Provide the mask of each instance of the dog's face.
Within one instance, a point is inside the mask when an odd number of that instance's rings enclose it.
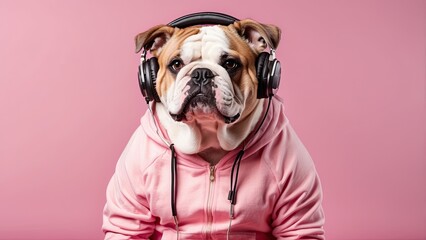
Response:
[[[255,64],[257,55],[269,46],[277,47],[280,37],[280,30],[272,25],[261,24],[252,20],[242,20],[228,26],[195,26],[181,29],[163,25],[157,26],[136,36],[136,51],[138,52],[145,46],[149,46],[152,55],[157,57],[159,65],[156,81],[156,90],[162,103],[156,105],[157,117],[178,149],[189,154],[197,153],[207,148],[215,141],[219,144],[221,148],[228,151],[236,148],[249,133],[257,122],[262,111],[262,105],[257,97],[257,82]]]

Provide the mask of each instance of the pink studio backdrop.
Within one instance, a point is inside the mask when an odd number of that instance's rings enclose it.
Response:
[[[323,184],[327,239],[426,239],[426,154],[425,150],[426,118],[426,72],[426,1],[260,1],[197,1],[0,1],[0,7],[0,239],[102,239],[101,214],[105,199],[105,189],[120,154],[146,108],[138,88],[136,76],[138,55],[134,54],[133,36],[149,27],[195,11],[220,11],[242,18],[248,17],[280,26],[283,31],[283,38],[277,54],[284,68],[279,95],[284,98],[288,117],[315,160]]]

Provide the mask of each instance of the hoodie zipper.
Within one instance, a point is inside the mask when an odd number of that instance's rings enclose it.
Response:
[[[212,197],[213,199],[213,195],[215,176],[215,166],[210,166],[209,169],[210,169],[209,182],[209,189],[207,201],[207,216],[206,235],[207,239],[211,239],[211,235],[213,219],[213,209],[212,211],[213,204]]]

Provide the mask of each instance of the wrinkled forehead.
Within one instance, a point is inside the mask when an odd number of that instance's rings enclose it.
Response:
[[[180,57],[186,65],[187,64],[192,61],[200,60],[204,61],[219,62],[221,57],[229,50],[230,43],[223,29],[218,26],[204,26],[199,28],[199,32],[186,38],[183,42],[181,48],[180,53]]]

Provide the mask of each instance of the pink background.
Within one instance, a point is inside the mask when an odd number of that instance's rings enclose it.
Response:
[[[208,1],[0,1],[0,7],[0,239],[102,239],[101,214],[105,199],[105,188],[120,154],[146,108],[138,88],[136,76],[138,57],[134,52],[133,36],[149,27],[194,11],[222,11],[240,18],[248,17],[278,25],[283,31],[283,39],[277,53],[284,69],[279,95],[284,98],[288,117],[315,160],[323,184],[327,239],[426,239],[426,154],[425,150],[426,118],[426,1]]]

